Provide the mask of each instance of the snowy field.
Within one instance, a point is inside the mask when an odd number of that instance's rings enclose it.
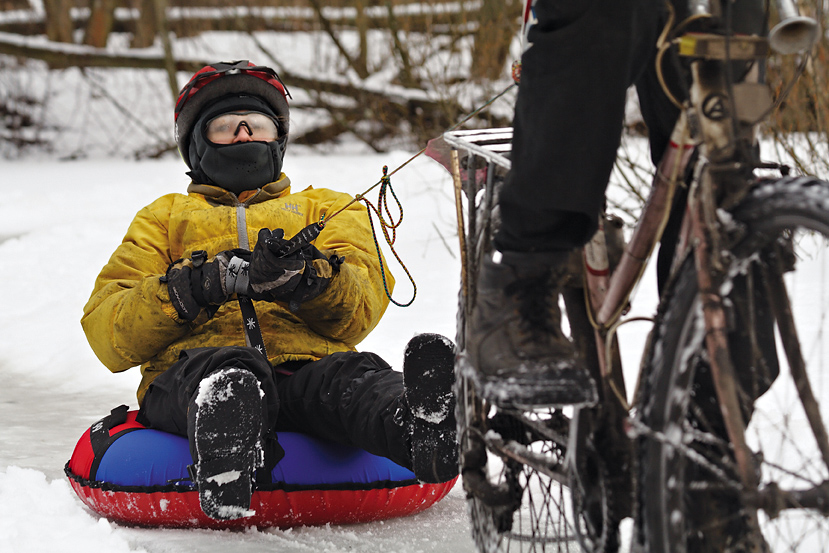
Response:
[[[184,192],[188,182],[180,159],[138,162],[101,159],[72,162],[50,161],[0,162],[0,254],[8,267],[0,276],[0,289],[5,291],[0,314],[0,504],[0,551],[13,553],[36,552],[192,552],[277,550],[283,552],[364,552],[410,553],[446,551],[473,552],[461,485],[457,485],[443,501],[414,517],[360,525],[282,530],[221,531],[136,529],[109,523],[89,511],[72,492],[62,470],[82,432],[119,403],[136,407],[135,392],[139,379],[138,368],[112,375],[93,355],[78,323],[95,277],[121,239],[135,212],[158,196],[171,191]],[[398,234],[399,253],[417,281],[417,299],[409,309],[390,306],[378,329],[358,347],[378,353],[399,369],[405,344],[417,332],[437,332],[454,338],[459,261],[451,179],[443,168],[423,155],[391,178],[404,207],[404,223]],[[297,190],[310,185],[360,193],[377,181],[385,163],[393,170],[412,154],[330,156],[292,155],[288,153],[285,169]],[[398,281],[394,298],[404,304],[413,292],[402,271],[386,252]],[[635,324],[634,334],[643,336],[648,325]],[[650,278],[642,295],[653,295]]]

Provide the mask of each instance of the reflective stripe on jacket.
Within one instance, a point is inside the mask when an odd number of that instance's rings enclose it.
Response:
[[[282,228],[288,238],[325,214],[332,215],[352,200],[351,196],[325,189],[308,189],[291,194],[289,180],[284,174],[241,202],[233,194],[215,186],[191,184],[186,195],[176,193],[163,196],[138,212],[122,241],[100,273],[80,323],[95,354],[110,371],[119,372],[140,364],[143,377],[138,392],[139,403],[151,381],[176,361],[183,349],[207,346],[245,345],[243,322],[238,303],[230,299],[209,319],[204,311],[191,324],[180,319],[169,300],[167,286],[159,280],[171,262],[191,256],[195,250],[206,250],[209,258],[222,251],[240,247],[253,250],[260,228]],[[346,260],[321,296],[303,304],[295,314],[283,303],[254,302],[270,361],[274,364],[295,360],[316,360],[334,352],[352,350],[376,326],[389,303],[385,293],[380,268],[364,205],[356,202],[326,225],[313,245],[327,255],[335,253]],[[394,281],[387,271],[386,278],[391,291]]]

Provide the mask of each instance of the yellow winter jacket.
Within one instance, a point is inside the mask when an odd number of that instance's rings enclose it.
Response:
[[[163,196],[138,212],[121,243],[97,277],[92,295],[85,306],[81,324],[94,353],[110,371],[119,372],[140,364],[143,377],[137,393],[140,404],[151,381],[177,361],[181,350],[198,347],[245,345],[243,322],[238,302],[231,298],[209,319],[204,311],[191,323],[180,319],[170,301],[167,286],[159,280],[171,262],[191,256],[192,252],[205,249],[210,257],[222,251],[239,247],[253,250],[260,228],[283,229],[287,238],[326,214],[332,215],[351,201],[351,196],[325,189],[308,189],[291,194],[289,179],[282,173],[279,180],[269,184],[242,201],[233,194],[218,187],[191,183],[187,195],[175,193]],[[327,223],[313,244],[324,253],[345,257],[345,261],[322,295],[302,305],[295,314],[283,303],[254,302],[269,359],[274,364],[295,360],[316,360],[332,353],[351,350],[377,325],[388,304],[381,271],[364,205],[355,203]],[[394,280],[387,271],[385,278],[391,292]]]

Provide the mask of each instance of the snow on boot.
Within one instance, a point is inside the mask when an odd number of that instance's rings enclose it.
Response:
[[[459,468],[454,391],[454,345],[449,339],[437,334],[419,334],[407,343],[403,366],[405,397],[412,415],[411,429],[413,470],[418,480],[427,483],[439,483],[448,481],[457,476]]]
[[[475,303],[467,331],[465,352],[460,361],[461,374],[470,379],[483,397],[503,407],[533,408],[572,405],[582,406],[594,404],[598,397],[597,386],[587,369],[578,359],[574,345],[561,331],[561,313],[558,303],[559,293],[568,276],[567,256],[548,253],[497,253],[484,259],[479,278]]]
[[[251,516],[252,480],[255,468],[260,464],[261,450],[259,444],[262,425],[262,393],[257,379],[251,372],[241,369],[232,368],[213,372],[201,382],[195,400],[195,418],[193,435],[197,454],[195,469],[195,482],[198,487],[201,507],[205,514],[214,520],[230,520]]]

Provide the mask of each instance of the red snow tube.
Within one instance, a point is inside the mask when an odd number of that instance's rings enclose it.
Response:
[[[359,523],[415,514],[432,506],[447,494],[457,479],[441,484],[422,484],[417,482],[412,472],[388,460],[355,448],[324,442],[303,434],[279,432],[279,440],[286,453],[271,473],[271,484],[258,486],[253,495],[251,508],[256,514],[250,517],[229,521],[215,521],[202,513],[198,493],[189,476],[187,468],[192,462],[187,438],[146,428],[135,421],[136,411],[128,412],[126,406],[122,406],[87,430],[80,439],[65,469],[74,490],[90,509],[112,521],[143,526],[223,528],[246,527],[290,527],[304,525]]]

